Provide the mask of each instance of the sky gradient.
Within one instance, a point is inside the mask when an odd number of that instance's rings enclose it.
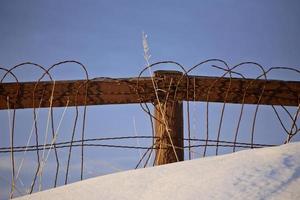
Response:
[[[0,5],[0,67],[9,68],[21,62],[31,61],[47,67],[55,63],[65,60],[78,60],[87,67],[90,77],[135,77],[145,66],[145,61],[143,56],[142,37],[143,30],[147,34],[151,57],[150,62],[169,60],[177,61],[188,68],[206,59],[215,58],[223,59],[231,66],[244,61],[254,61],[263,65],[266,69],[277,66],[290,67],[300,70],[300,0],[195,0],[185,1],[175,0],[153,1],[135,0],[111,0],[107,1],[85,0],[54,0],[48,1],[28,0],[24,1],[10,0],[1,0]],[[139,134],[140,135],[151,135],[148,118],[138,105],[128,105],[124,106],[92,106],[88,108],[86,137],[129,135]],[[136,164],[140,152],[134,151],[112,151],[96,149],[86,155],[90,159],[85,178],[131,168]],[[270,109],[262,108],[261,123],[257,125],[259,130],[267,132],[259,140],[267,140],[278,144],[285,136],[271,137],[271,133],[281,127],[273,125],[275,118]],[[17,132],[27,131],[25,135],[20,134],[15,143],[24,144],[30,132],[32,121],[32,110],[18,111],[18,121]],[[84,73],[78,66],[68,65],[53,71],[53,75],[56,80],[71,79],[84,79]],[[42,72],[31,67],[26,67],[15,71],[21,81],[34,81]],[[197,120],[203,122],[204,116],[198,113],[201,105],[192,105],[193,125],[193,135],[199,138],[199,134],[203,131],[203,126],[197,124]],[[9,142],[7,111],[0,111],[0,126],[5,134],[0,146],[7,146]],[[75,110],[69,110],[65,118],[65,125],[60,129],[67,133],[61,136],[61,140],[69,138]],[[0,175],[9,179],[9,157],[0,157]],[[299,74],[277,72],[270,77],[288,80],[300,80]],[[227,124],[225,129],[230,130],[235,128],[230,123],[233,115],[237,116],[240,107],[231,106],[232,112],[227,114]],[[204,68],[195,72],[199,75],[218,75],[223,74]],[[253,78],[260,74],[255,68],[247,68],[240,70]],[[6,183],[0,181],[1,194],[6,193],[9,189]],[[46,122],[48,111],[41,111],[41,119]],[[243,126],[245,130],[249,130],[250,122],[246,119]],[[57,119],[61,116],[63,109],[57,109]],[[35,157],[28,157],[27,168],[32,167],[29,161]],[[216,106],[211,112],[217,112],[220,107]],[[73,167],[75,175],[77,167],[76,162]],[[29,177],[24,174],[24,181]],[[40,129],[46,128],[44,123]],[[78,176],[70,180],[78,180]],[[248,110],[252,113],[253,107]]]

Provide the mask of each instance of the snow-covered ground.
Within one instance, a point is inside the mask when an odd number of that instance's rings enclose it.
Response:
[[[94,178],[49,190],[22,197],[19,199],[28,199],[32,200],[43,199],[65,199],[80,200],[85,199],[94,200],[103,199],[107,200],[118,199],[122,200],[127,199],[170,199],[174,200],[193,199],[255,199],[300,199],[300,141],[277,147],[242,151],[227,155],[199,159],[150,168],[128,171]]]

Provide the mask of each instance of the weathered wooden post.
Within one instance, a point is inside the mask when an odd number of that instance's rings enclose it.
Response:
[[[155,104],[155,110],[154,114],[155,118],[155,136],[157,137],[155,146],[156,148],[155,165],[161,165],[180,161],[184,161],[183,136],[183,106],[182,102],[177,101],[174,97],[176,88],[177,81],[182,75],[182,73],[177,71],[163,71],[162,70],[154,72],[156,78],[160,78],[160,82],[166,85],[163,85],[164,88],[169,88],[167,91],[157,88],[157,92],[159,97]]]

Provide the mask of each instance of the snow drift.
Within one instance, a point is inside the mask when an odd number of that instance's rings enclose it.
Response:
[[[129,171],[93,178],[61,187],[21,197],[20,200],[23,199],[35,200],[40,199],[67,199],[78,200],[87,199],[94,200],[103,199],[107,200],[118,199],[128,199],[132,200],[139,199],[173,199],[171,200],[196,199],[300,199],[300,142],[275,147],[260,149],[247,150],[227,155],[199,159],[150,168]]]

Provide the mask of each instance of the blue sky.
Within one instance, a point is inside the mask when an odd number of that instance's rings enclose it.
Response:
[[[0,5],[1,43],[0,54],[2,60],[1,64],[5,66],[29,60],[46,65],[59,61],[69,59],[76,59],[87,65],[90,73],[94,76],[124,76],[136,75],[144,63],[141,44],[141,32],[145,31],[149,36],[149,40],[153,62],[160,60],[175,60],[186,65],[191,65],[208,58],[221,58],[232,64],[247,60],[255,61],[267,66],[298,66],[300,59],[298,55],[300,43],[299,34],[299,1],[295,0],[283,1],[276,0],[250,1],[219,0],[209,1],[131,1],[55,1],[1,1]]]
[[[173,60],[190,67],[206,59],[213,58],[225,59],[231,66],[244,61],[254,61],[260,63],[266,68],[278,66],[293,67],[300,70],[300,11],[300,1],[294,0],[208,0],[188,1],[168,0],[160,1],[124,0],[94,1],[90,0],[74,1],[68,0],[62,1],[56,0],[46,1],[28,0],[24,1],[10,0],[2,0],[0,4],[0,66],[8,68],[21,62],[30,61],[46,66],[65,60],[76,60],[82,62],[87,68],[91,78],[100,76],[117,77],[126,77],[137,76],[145,65],[142,43],[142,31],[147,32],[151,55],[151,62],[166,60]],[[127,135],[134,135],[134,128],[133,121],[136,120],[136,128],[139,135],[150,135],[150,127],[147,118],[138,105],[128,105],[126,106],[91,106],[88,110],[87,137]],[[95,171],[98,166],[101,170],[89,176],[108,173],[103,166],[95,161],[113,163],[118,168],[125,169],[132,168],[138,158],[138,152],[109,151],[98,149],[89,155],[93,163],[90,169]],[[270,110],[264,107],[260,119],[265,121],[257,125],[262,131],[268,130],[267,136],[262,136],[261,140],[267,139],[276,143],[283,140],[281,135],[270,138],[269,134],[279,128],[272,124],[276,119]],[[68,65],[53,72],[55,79],[77,79],[84,78],[82,71],[78,66]],[[30,132],[32,110],[18,111],[18,125],[17,130]],[[31,67],[26,67],[15,72],[22,81],[34,80],[40,76],[40,72]],[[196,120],[202,120],[203,116],[197,112],[199,105],[192,105],[195,134],[198,138],[197,129],[202,130]],[[299,76],[292,73],[274,73],[275,78],[299,80]],[[7,122],[7,112],[1,111],[0,116],[1,122],[4,132],[8,131]],[[64,131],[69,130],[73,119],[72,110],[66,118]],[[255,77],[258,72],[250,67],[242,71]],[[216,75],[212,70],[197,70],[197,74]],[[17,143],[23,144],[29,133],[19,137]],[[5,135],[1,145],[6,145],[9,141],[9,136]],[[0,169],[1,175],[9,177],[9,172]],[[44,122],[47,117],[47,111],[42,111]],[[245,124],[245,131],[250,123],[246,119]],[[58,109],[58,117],[63,109]],[[231,124],[224,128],[230,130]],[[228,113],[229,120],[233,113]]]

